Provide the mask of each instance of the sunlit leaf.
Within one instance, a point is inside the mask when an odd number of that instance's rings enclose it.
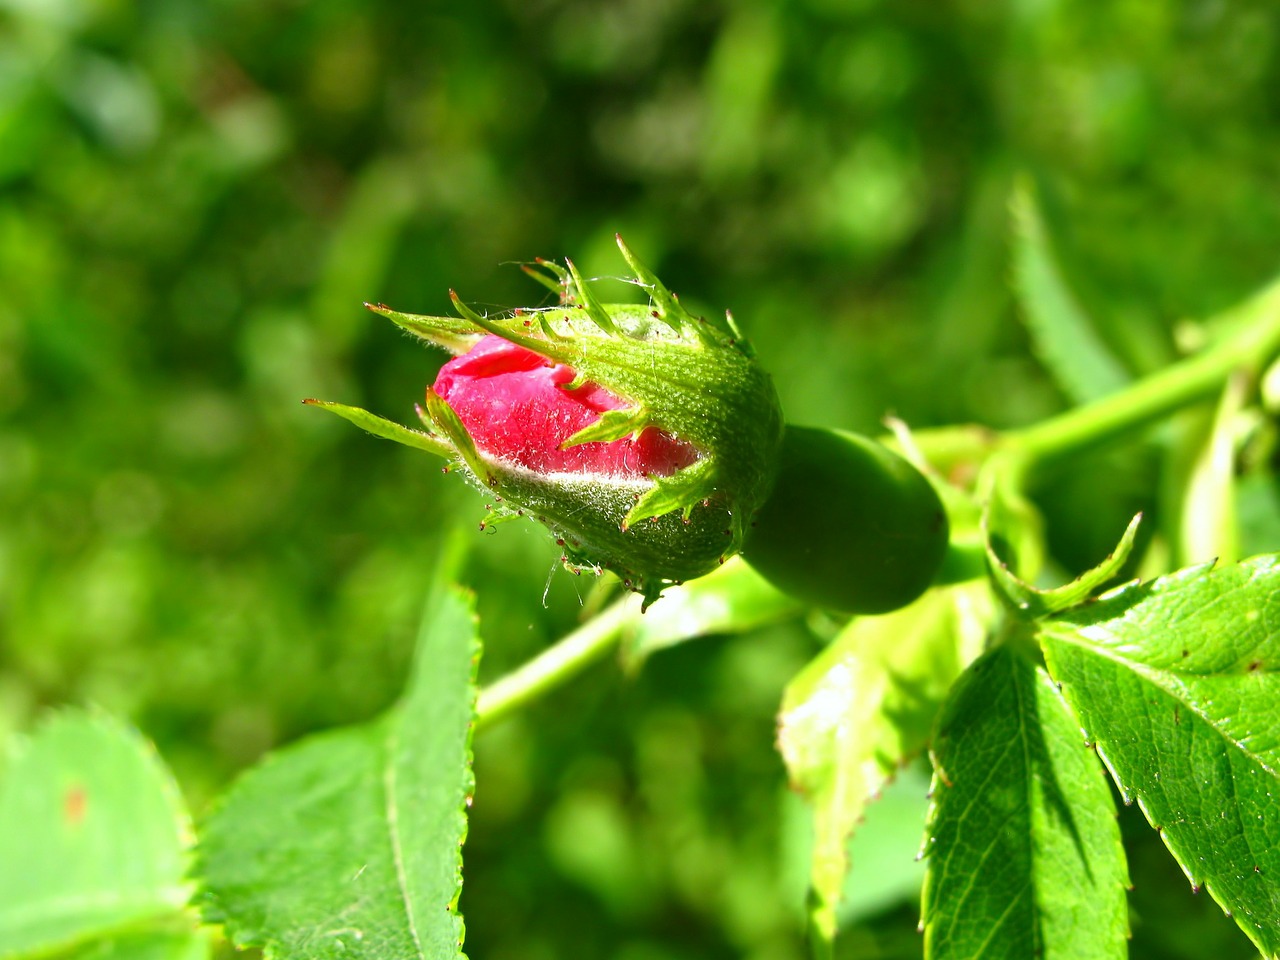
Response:
[[[478,642],[471,602],[456,591],[440,591],[423,621],[414,675],[402,703],[375,722],[314,737],[280,752],[244,776],[205,825],[200,848],[201,903],[208,918],[224,923],[237,944],[266,947],[279,960],[340,958],[440,958],[461,956],[463,925],[456,908],[461,882],[460,846],[466,834],[465,808],[472,789],[470,738],[473,723]]]
[[[190,892],[183,880],[185,851],[190,839],[189,819],[173,782],[149,745],[131,731],[102,716],[65,712],[50,717],[29,739],[18,743],[0,786],[0,957],[19,957],[89,945],[124,928],[169,923],[180,917]]]
[[[924,750],[938,709],[952,683],[981,644],[983,616],[988,595],[984,583],[972,583],[931,591],[913,605],[891,614],[853,620],[843,633],[787,685],[780,720],[778,740],[793,786],[805,795],[813,810],[815,827],[811,875],[815,927],[828,940],[834,935],[839,904],[849,868],[848,840],[869,805],[908,759]]]
[[[1004,643],[975,662],[957,685],[941,719],[933,753],[935,765],[934,800],[925,847],[929,860],[923,899],[925,951],[930,960],[985,958],[1124,958],[1127,953],[1126,866],[1114,807],[1101,768],[1051,681],[1018,644]]]
[[[1041,638],[1047,664],[1126,798],[1135,798],[1195,887],[1205,887],[1267,956],[1280,954],[1280,732],[1275,709],[1280,700],[1280,566],[1273,555],[1210,571],[1201,566],[1131,588],[1042,624]]]

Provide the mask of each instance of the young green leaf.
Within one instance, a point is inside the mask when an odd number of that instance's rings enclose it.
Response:
[[[1015,288],[1035,348],[1040,358],[1070,398],[1078,403],[1088,402],[1114,392],[1129,383],[1130,376],[1098,335],[1093,324],[1064,280],[1053,251],[1045,224],[1030,184],[1025,178],[1019,181],[1012,200],[1014,231],[1014,276]]]
[[[460,957],[464,926],[456,909],[461,881],[460,846],[466,834],[465,808],[473,786],[470,749],[478,646],[471,600],[452,590],[440,590],[423,620],[414,674],[405,697],[395,709],[372,723],[317,736],[280,752],[240,779],[205,825],[199,850],[200,903],[209,919],[224,923],[237,945],[262,947],[275,960]]]
[[[1125,958],[1127,951],[1126,866],[1112,799],[1096,758],[1084,745],[1078,727],[1051,681],[1016,641],[1002,644],[976,661],[959,681],[941,717],[934,747],[934,799],[925,847],[929,860],[922,905],[926,956],[932,960],[983,958]]]
[[[914,604],[885,616],[856,619],[786,687],[779,725],[779,745],[793,786],[805,795],[813,809],[815,828],[811,873],[814,930],[828,941],[834,937],[839,903],[850,866],[846,844],[870,804],[908,759],[924,750],[939,706],[952,683],[982,643],[982,608],[988,596],[984,583],[969,583],[931,591]]]
[[[1134,796],[1196,888],[1203,885],[1268,958],[1280,954],[1280,726],[1280,565],[1272,555],[1217,569],[1191,568],[1144,585],[1132,586],[1039,625],[1047,665],[1127,799]]]
[[[123,930],[178,924],[191,929],[195,925],[182,916],[189,891],[183,879],[185,852],[191,838],[189,819],[175,785],[150,746],[135,733],[102,716],[68,712],[54,715],[15,748],[0,790],[0,957],[12,958],[89,948]],[[199,941],[192,948],[197,956],[208,948]]]

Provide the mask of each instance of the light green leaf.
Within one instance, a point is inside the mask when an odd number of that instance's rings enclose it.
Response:
[[[174,930],[124,934],[97,941],[91,946],[60,957],[59,960],[206,960],[210,953],[209,939],[204,932],[195,930],[179,931]]]
[[[1211,425],[1190,468],[1180,513],[1180,555],[1184,563],[1212,562],[1231,563],[1238,559],[1239,531],[1235,498],[1237,448],[1242,416],[1250,397],[1250,380],[1241,369],[1227,380]]]
[[[375,722],[314,737],[278,753],[240,779],[207,822],[200,847],[201,905],[209,919],[224,923],[237,945],[265,947],[269,957],[285,960],[448,958],[461,956],[463,925],[456,909],[461,882],[460,846],[466,834],[465,811],[473,785],[470,750],[478,645],[471,601],[454,590],[441,590],[423,620],[414,675],[402,703]]]
[[[654,604],[642,615],[637,607],[623,628],[625,635],[623,653],[629,665],[636,666],[654,652],[690,639],[716,633],[739,633],[798,615],[806,608],[803,604],[774,587],[739,557],[734,557],[708,575],[664,591],[661,603]]]
[[[1049,668],[1126,798],[1135,798],[1195,886],[1204,886],[1267,957],[1280,955],[1280,581],[1277,557],[1265,556],[1219,569],[1193,568],[1138,586],[1133,586],[1041,624],[1041,641]]]
[[[923,898],[925,953],[930,960],[1035,957],[1102,960],[1127,956],[1127,872],[1113,802],[1097,759],[1085,746],[1078,727],[1052,682],[1015,640],[999,646],[976,661],[957,684],[941,718],[934,748],[934,800],[925,847],[929,860]]]
[[[1098,335],[1092,320],[1087,316],[1065,281],[1056,260],[1045,225],[1029,181],[1021,179],[1014,192],[1012,203],[1014,230],[1014,276],[1015,288],[1037,354],[1070,398],[1078,404],[1094,400],[1120,389],[1130,381],[1129,374]]]
[[[905,762],[925,748],[938,708],[967,660],[980,648],[989,595],[984,583],[970,583],[931,591],[910,606],[883,616],[854,619],[836,640],[790,682],[785,693],[779,725],[779,744],[793,787],[803,793],[814,811],[814,841],[811,873],[814,929],[828,941],[834,936],[839,905],[849,868],[848,841],[868,806]]]
[[[181,916],[190,892],[183,880],[185,852],[190,840],[189,820],[176,787],[151,747],[133,732],[102,716],[70,712],[55,714],[15,749],[0,788],[0,957],[9,958],[86,946],[121,929],[172,922]]]

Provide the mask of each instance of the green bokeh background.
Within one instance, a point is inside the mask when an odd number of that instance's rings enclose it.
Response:
[[[1244,296],[1276,271],[1280,218],[1280,14],[1269,0],[777,0],[531,0],[468,4],[260,0],[0,0],[0,737],[25,727],[47,705],[90,702],[130,719],[156,742],[198,812],[234,774],[278,743],[375,714],[397,694],[443,531],[479,520],[482,504],[427,456],[375,440],[298,402],[319,395],[406,420],[441,361],[359,307],[367,299],[422,313],[447,312],[449,287],[479,306],[535,304],[542,295],[510,262],[570,254],[590,276],[621,275],[615,231],[698,311],[731,308],[773,373],[790,419],[875,432],[887,411],[918,427],[973,420],[998,427],[1029,422],[1061,408],[1064,400],[1031,355],[1009,291],[1008,195],[1019,170],[1037,181],[1065,268],[1111,348],[1138,373],[1169,362],[1178,319],[1208,315]],[[814,630],[794,623],[751,637],[703,641],[659,655],[635,678],[605,664],[548,702],[480,737],[464,900],[470,953],[479,959],[801,957],[804,819],[771,745],[781,685],[819,646]],[[572,626],[590,585],[556,569],[556,552],[532,526],[476,536],[466,578],[479,592],[489,678],[541,649]],[[1135,957],[1250,956],[1246,940],[1186,883],[1132,810],[1124,815],[1133,843]],[[1057,560],[1071,570],[1105,554],[1128,515],[1157,496],[1149,457],[1082,463],[1045,504]],[[914,905],[875,897],[842,939],[841,957],[918,956]],[[883,864],[854,881],[872,890],[892,869]],[[901,844],[867,861],[901,866]]]

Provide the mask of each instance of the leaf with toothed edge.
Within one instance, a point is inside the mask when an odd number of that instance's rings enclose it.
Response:
[[[1024,635],[1011,637],[972,663],[956,684],[939,719],[931,753],[934,763],[934,786],[924,851],[929,859],[921,904],[926,956],[932,960],[1055,958],[1123,959],[1127,954],[1127,869],[1112,797],[1097,759],[1085,746],[1077,725]]]
[[[456,909],[461,885],[461,845],[468,829],[465,811],[472,790],[471,737],[475,712],[475,674],[479,651],[472,600],[458,591],[444,586],[436,591],[423,617],[414,671],[403,700],[374,722],[313,736],[268,758],[236,782],[204,825],[196,870],[201,889],[196,899],[208,921],[222,923],[237,946],[260,946],[272,960],[445,960],[462,957],[463,923]]]
[[[1132,585],[1037,625],[1047,666],[1127,801],[1135,798],[1195,887],[1204,887],[1267,957],[1280,955],[1280,691],[1280,562],[1272,554],[1215,570],[1196,566],[1142,585]]]
[[[779,717],[778,742],[793,788],[802,793],[813,812],[814,838],[811,856],[811,913],[815,932],[829,942],[835,935],[840,903],[851,870],[856,875],[859,866],[849,860],[849,840],[871,804],[905,762],[924,751],[938,710],[963,666],[982,647],[985,620],[990,616],[990,594],[984,582],[973,581],[929,592],[909,606],[882,616],[856,618],[812,661],[788,683]]]

